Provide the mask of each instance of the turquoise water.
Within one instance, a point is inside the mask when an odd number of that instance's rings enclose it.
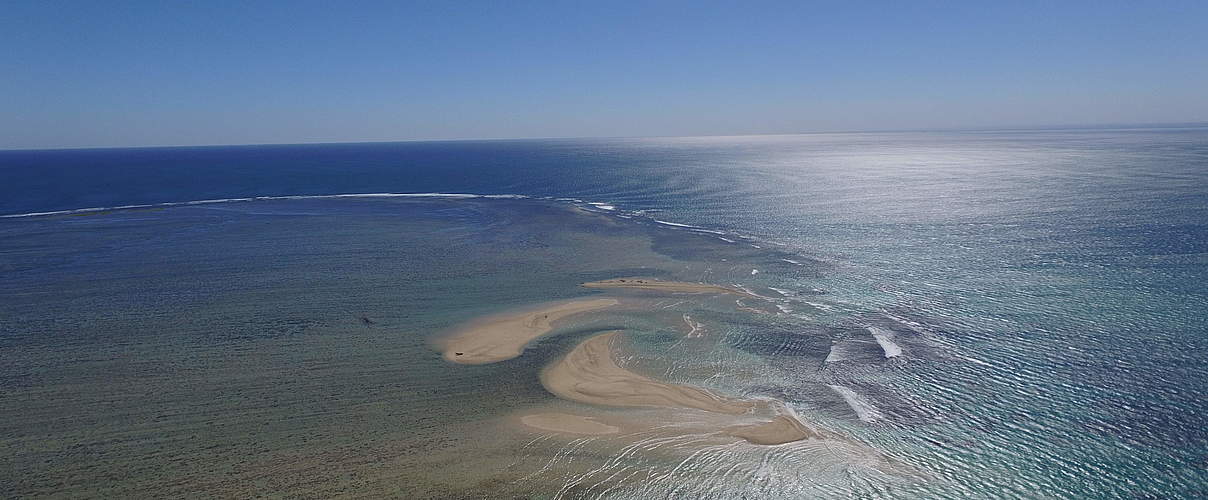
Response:
[[[0,219],[0,350],[1,490],[7,495],[171,496],[201,490],[230,495],[391,493],[411,497],[580,496],[1070,498],[1196,497],[1208,482],[1204,354],[1208,343],[1208,129],[1119,130],[337,145],[28,152],[0,152],[0,212],[12,214],[167,203],[163,206]],[[532,408],[576,408],[550,397],[536,380],[539,369],[592,332],[622,328],[634,367],[652,376],[738,396],[780,398],[806,420],[866,444],[903,465],[889,473],[847,455],[809,446],[711,450],[687,461],[667,449],[624,455],[621,441],[544,438],[508,424],[508,416]],[[713,299],[654,301],[651,312],[602,315],[577,322],[511,361],[483,367],[448,366],[429,345],[429,338],[469,318],[538,302],[590,295],[580,282],[634,274],[742,286],[770,299],[778,314],[748,314]],[[515,197],[326,197],[177,204],[194,200],[381,192],[475,193]],[[685,344],[678,319],[686,313],[710,332],[704,341]]]

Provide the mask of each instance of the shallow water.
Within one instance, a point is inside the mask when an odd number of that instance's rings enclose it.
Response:
[[[516,194],[524,199],[355,197],[238,201],[0,219],[0,468],[4,495],[174,496],[203,488],[220,494],[461,496],[750,497],[1195,497],[1208,483],[1204,354],[1208,345],[1208,129],[940,134],[859,134],[777,137],[247,147],[0,153],[0,211],[9,214],[224,198],[390,191]],[[874,448],[894,465],[811,442],[769,448],[657,433],[576,439],[515,426],[512,415],[547,408],[661,422],[667,415],[580,406],[551,397],[537,380],[541,368],[594,332],[623,329],[625,366],[664,381],[703,386],[728,395],[782,399],[804,420]],[[601,293],[577,287],[585,281],[637,275],[737,285],[769,298],[773,315],[747,311],[731,297],[639,297],[649,308],[584,317],[504,364],[469,367],[444,363],[428,339],[473,317],[537,303]]]

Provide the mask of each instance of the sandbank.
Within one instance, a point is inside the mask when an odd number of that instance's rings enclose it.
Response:
[[[554,322],[576,314],[604,309],[619,304],[617,300],[609,298],[596,298],[561,302],[537,309],[491,316],[477,320],[436,341],[446,360],[462,364],[487,364],[517,357],[528,343],[552,331]]]
[[[768,406],[766,402],[728,398],[697,387],[662,382],[629,371],[618,365],[613,357],[612,343],[619,332],[611,332],[591,337],[583,341],[565,357],[546,368],[542,373],[541,380],[546,389],[564,399],[584,403],[605,406],[686,408],[737,416],[751,413]],[[770,445],[781,444],[819,436],[791,415],[780,414],[770,421],[724,427],[722,433],[758,444]]]
[[[611,332],[591,337],[581,343],[569,354],[543,371],[541,378],[543,384],[549,391],[562,398],[574,401],[605,406],[645,406],[691,408],[734,415],[746,413],[756,406],[751,402],[726,398],[701,388],[662,382],[628,371],[616,364],[612,356],[611,342],[619,332]]]
[[[762,298],[757,295],[735,288],[711,284],[659,280],[653,279],[636,277],[638,278],[620,278],[583,283],[581,286],[589,288],[632,289],[659,291],[670,293],[709,293],[716,294],[721,293],[730,294],[753,298]]]

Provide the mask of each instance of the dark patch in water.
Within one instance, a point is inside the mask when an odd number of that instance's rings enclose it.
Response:
[[[644,267],[638,268],[619,268],[602,271],[579,273],[574,274],[580,281],[586,283],[586,282],[599,281],[618,278],[624,276],[638,276],[656,278],[666,278],[672,275],[669,272],[659,269]]]
[[[724,242],[715,235],[676,229],[657,227],[651,229],[652,249],[656,252],[679,260],[722,262],[743,262],[758,268],[780,273],[812,277],[822,277],[822,271],[830,267],[826,262],[783,251],[759,248],[750,245]],[[727,235],[727,238],[737,240],[741,237]],[[786,262],[787,259],[798,263]]]
[[[841,385],[853,391],[870,404],[882,417],[872,424],[911,427],[917,427],[931,425],[943,420],[941,413],[923,401],[912,401],[886,388],[871,384],[846,381],[835,385]],[[853,409],[841,395],[826,384],[813,384],[806,386],[759,386],[751,388],[751,394],[772,397],[784,401],[816,409],[837,419],[846,420],[855,420],[859,418]]]
[[[802,328],[788,329],[774,327],[770,328],[758,328],[758,333],[746,333],[738,337],[727,337],[726,342],[732,347],[754,354],[764,356],[807,356],[819,359],[824,359],[830,347],[829,327],[811,326]]]
[[[944,420],[942,412],[923,401],[913,400],[890,389],[876,385],[861,383],[850,383],[845,385],[867,400],[884,416],[885,422],[905,426],[922,426],[934,424]]]
[[[682,340],[683,335],[677,332],[670,330],[660,330],[652,333],[645,333],[641,335],[642,340],[649,343],[657,345],[673,344]]]

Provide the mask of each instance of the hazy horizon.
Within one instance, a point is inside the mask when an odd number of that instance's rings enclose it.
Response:
[[[113,146],[75,146],[40,148],[0,148],[0,151],[48,151],[61,150],[170,148],[313,145],[335,144],[414,143],[519,141],[569,140],[649,139],[699,138],[765,137],[812,135],[873,134],[1006,132],[1104,130],[1207,128],[1208,121],[1200,122],[1143,123],[1063,124],[1042,124],[992,127],[941,128],[891,129],[847,130],[817,130],[797,132],[783,132],[732,134],[614,136],[553,136],[433,138],[366,140],[311,141],[307,142],[268,142],[189,144],[144,144]]]
[[[319,3],[203,4],[26,2],[11,4],[0,24],[0,39],[10,49],[0,57],[0,149],[35,149],[549,138],[717,136],[849,132],[1143,126],[1208,122],[1208,68],[1201,61],[1208,42],[1208,5],[1191,2],[1134,5],[1130,3],[857,5],[770,3],[742,6],[672,2],[572,6],[554,3],[428,5],[369,2],[338,10]]]

